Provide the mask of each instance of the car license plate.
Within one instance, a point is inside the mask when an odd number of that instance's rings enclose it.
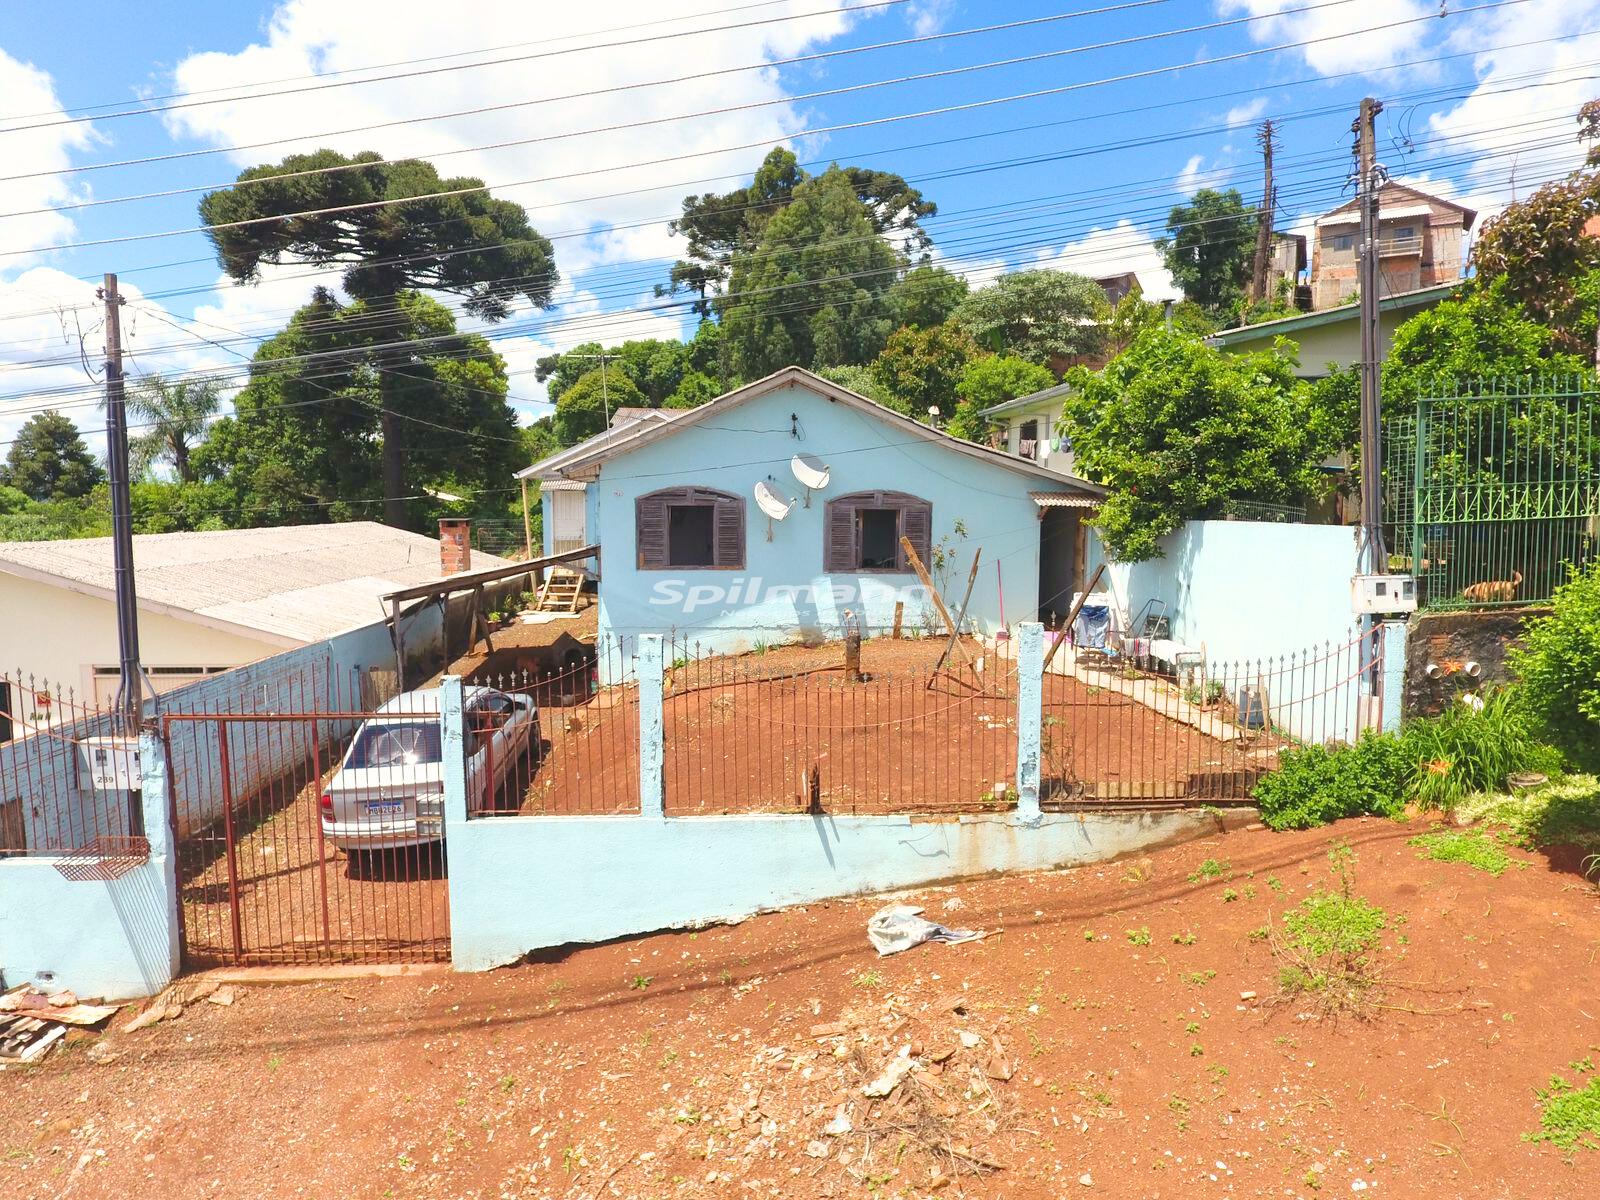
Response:
[[[401,800],[386,800],[382,801],[370,801],[366,803],[366,810],[369,815],[385,816],[403,814],[405,807],[405,802]]]

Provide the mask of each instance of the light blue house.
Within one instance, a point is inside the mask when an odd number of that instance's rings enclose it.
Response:
[[[980,635],[1066,607],[1081,576],[1084,547],[1078,521],[1098,504],[1102,489],[1021,457],[950,437],[798,368],[788,368],[687,412],[635,420],[543,461],[525,472],[544,484],[547,551],[558,544],[553,497],[582,494],[584,538],[600,546],[599,627],[601,635],[667,634],[719,651],[843,634],[848,614],[867,636],[889,632],[900,604],[906,629],[938,629],[938,619],[899,541],[908,539],[953,607],[959,601],[976,551],[983,555],[967,613],[968,626]]]

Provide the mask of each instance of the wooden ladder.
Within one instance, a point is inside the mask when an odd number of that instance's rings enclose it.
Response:
[[[581,572],[555,567],[548,574],[537,598],[535,610],[541,612],[574,612],[578,610],[582,595],[584,578]]]

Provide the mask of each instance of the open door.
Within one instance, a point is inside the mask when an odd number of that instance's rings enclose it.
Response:
[[[1038,606],[1039,620],[1051,628],[1058,628],[1070,610],[1079,581],[1080,509],[1060,507],[1050,507],[1043,510],[1040,521],[1040,558]]]

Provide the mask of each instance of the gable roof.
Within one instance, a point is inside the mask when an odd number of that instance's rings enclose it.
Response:
[[[385,615],[378,598],[390,591],[443,578],[438,540],[368,521],[320,525],[139,535],[133,538],[136,587],[140,608],[277,645],[294,648],[378,621]],[[0,572],[108,599],[115,598],[112,538],[0,543]],[[474,567],[509,565],[508,560],[475,552]]]
[[[532,479],[544,482],[561,478],[562,467],[593,450],[615,442],[641,422],[658,423],[671,421],[682,415],[683,410],[668,410],[625,407],[617,410],[609,427],[574,445],[559,451],[515,473],[514,477],[520,479]]]
[[[1414,208],[1418,202],[1429,206],[1436,205],[1455,210],[1462,218],[1461,223],[1464,228],[1470,228],[1477,216],[1476,211],[1453,201],[1423,191],[1411,186],[1392,181],[1381,187],[1378,194],[1380,220],[1403,215],[1422,215],[1416,212],[1401,213],[1392,208],[1397,200],[1409,199],[1413,203],[1407,208]],[[1316,225],[1337,224],[1336,215],[1358,212],[1361,198],[1356,197],[1318,216]]]
[[[1360,310],[1359,304],[1352,302],[1340,306],[1218,331],[1204,338],[1208,345],[1224,348],[1259,340],[1267,340],[1282,335],[1289,335],[1322,325],[1357,321]],[[1448,298],[1461,284],[1457,281],[1380,297],[1380,312],[1426,307]]]
[[[1104,488],[1075,477],[1047,469],[1030,460],[950,436],[829,381],[804,368],[791,366],[723,395],[667,421],[634,424],[622,432],[620,437],[574,456],[559,465],[563,473],[596,466],[610,458],[673,435],[740,404],[788,386],[799,385],[831,401],[839,402],[915,437],[1018,474],[1070,487],[1097,497],[1106,494]]]
[[[979,415],[987,417],[999,416],[1026,409],[1040,403],[1068,396],[1072,393],[1072,384],[1060,383],[1044,389],[980,410]]]

